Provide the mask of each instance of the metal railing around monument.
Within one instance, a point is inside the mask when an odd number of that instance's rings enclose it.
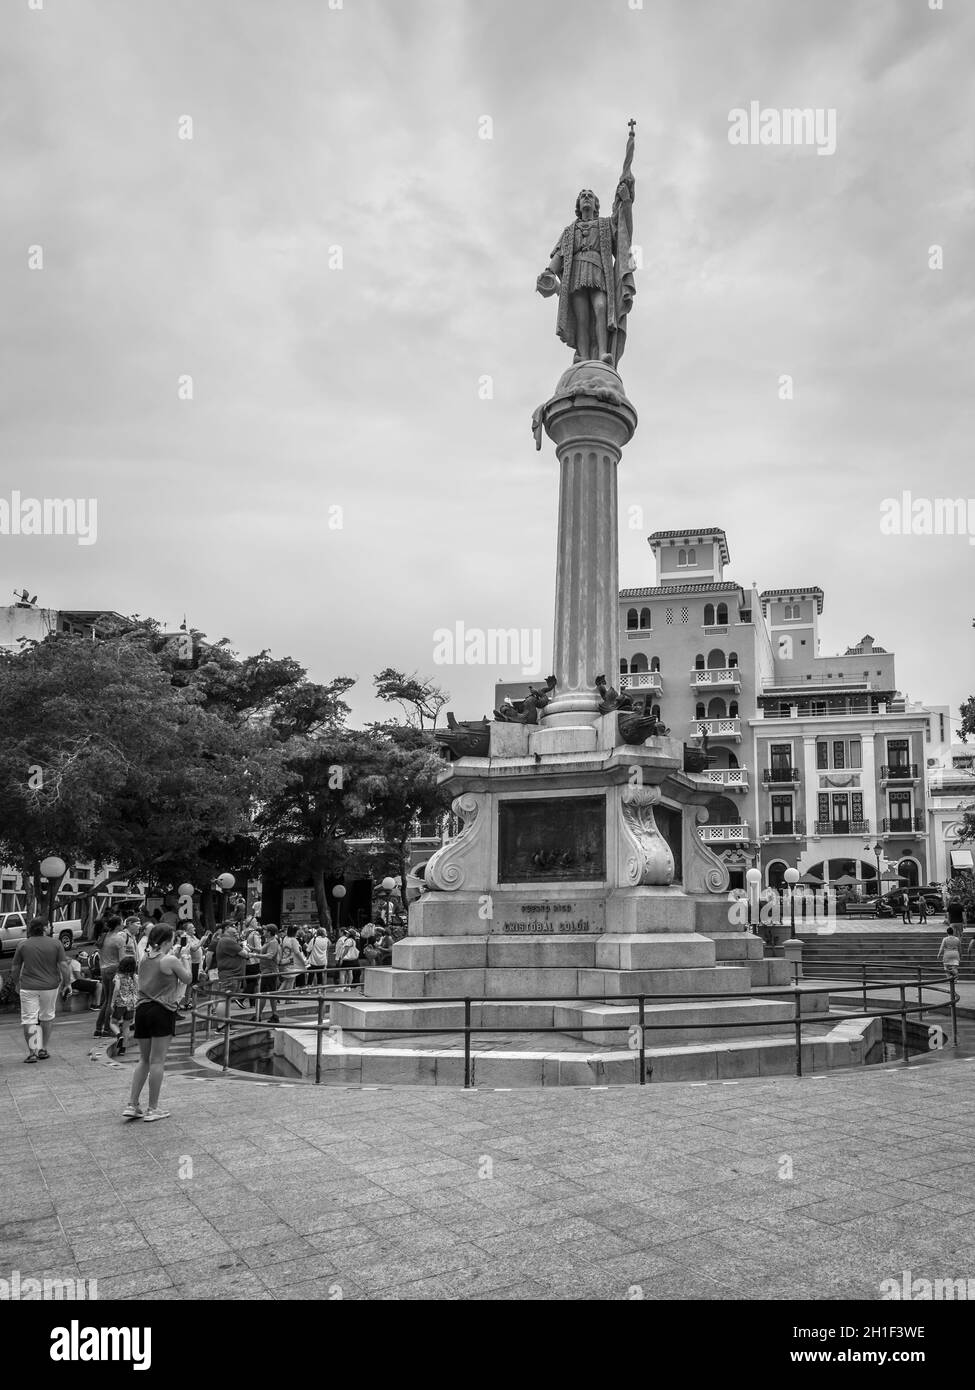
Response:
[[[802,1077],[802,1023],[835,1024],[852,1019],[899,1017],[902,1063],[909,1064],[908,1017],[923,1014],[933,1007],[922,999],[924,989],[947,996],[953,1046],[958,1044],[957,1009],[958,997],[953,978],[943,971],[923,968],[886,974],[882,965],[851,961],[830,963],[856,969],[861,977],[857,983],[833,984],[816,963],[817,982],[798,986],[799,964],[793,964],[793,985],[757,987],[743,993],[683,994],[656,995],[639,993],[615,996],[608,1002],[605,995],[581,996],[421,996],[416,1002],[427,1004],[464,1004],[463,1025],[414,1027],[358,1024],[345,1030],[351,1033],[413,1036],[464,1035],[464,1090],[472,1087],[474,1052],[472,1042],[477,1034],[539,1034],[575,1032],[626,1033],[629,1051],[638,1054],[638,1085],[647,1084],[647,1034],[658,1030],[689,1032],[703,1028],[765,1028],[793,1025],[794,1075]],[[222,1041],[222,1073],[230,1070],[232,1029],[314,1031],[316,1035],[315,1084],[322,1084],[323,1036],[335,1028],[325,1017],[325,1007],[343,996],[322,986],[266,992],[257,996],[245,987],[203,981],[191,1008],[191,1052],[195,1053],[198,1021],[204,1024],[206,1042],[215,1024]],[[581,1005],[609,1003],[616,1005],[637,1003],[638,1022],[615,1024],[594,1020],[591,1025],[497,1026],[472,1022],[474,1005],[523,1004]],[[740,1020],[723,1024],[710,1021],[697,1023],[649,1022],[646,1013],[647,1005],[661,1004],[792,999],[791,1020]],[[315,1003],[315,1021],[233,1018],[231,1012],[234,1001],[252,1002],[258,997],[269,1003],[276,1014],[276,1001]],[[861,1008],[849,1013],[828,1012],[803,1019],[801,997],[825,993],[832,995],[855,993],[861,995]],[[869,1005],[868,995],[881,991],[898,991],[899,1001],[891,1008]],[[907,990],[917,988],[918,1003],[907,1003]]]

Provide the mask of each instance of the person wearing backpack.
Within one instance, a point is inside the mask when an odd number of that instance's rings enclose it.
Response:
[[[264,948],[264,944],[261,931],[256,919],[252,917],[248,921],[244,944],[246,949],[250,953],[245,967],[245,987],[248,996],[257,1009],[257,997],[260,986],[260,978],[261,972],[260,957]]]
[[[353,981],[353,964],[358,961],[359,951],[354,937],[349,929],[345,927],[340,934],[336,947],[336,963],[340,970],[339,985],[340,989],[350,989]]]
[[[321,927],[311,939],[307,957],[309,969],[308,984],[322,986],[325,982],[325,974],[328,961],[328,951],[329,943],[326,931]]]
[[[281,947],[278,937],[278,928],[273,923],[266,927],[266,942],[259,957],[261,993],[256,1002],[256,1022],[260,1022],[263,1009],[263,994],[275,995],[279,988],[279,974]],[[269,1022],[279,1022],[276,1006],[276,1000],[272,998],[270,1002]]]
[[[286,934],[281,944],[279,991],[285,992],[295,989],[296,978],[307,969],[307,961],[301,949],[297,936],[297,927],[292,925],[287,928]]]

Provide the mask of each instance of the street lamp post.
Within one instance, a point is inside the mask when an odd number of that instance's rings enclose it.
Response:
[[[396,886],[396,879],[391,876],[387,876],[382,880],[381,887],[386,894],[386,926],[389,930],[391,917],[391,895]]]
[[[875,856],[876,862],[876,890],[878,898],[881,894],[881,855],[883,847],[879,840],[873,845],[872,850]],[[871,852],[871,846],[868,844],[863,847],[865,852]]]
[[[216,886],[221,893],[219,922],[222,924],[226,918],[227,902],[227,896],[235,885],[235,876],[226,872],[219,875],[215,881]]]
[[[346,895],[347,891],[343,885],[339,884],[333,887],[332,891],[332,895],[336,902],[336,931],[341,931],[341,904]]]
[[[798,869],[794,867],[790,867],[785,870],[784,877],[789,889],[790,915],[790,938],[794,939],[796,935],[795,926],[795,914],[794,899],[795,889],[800,877]]]
[[[757,910],[757,902],[758,888],[761,881],[761,871],[755,866],[746,871],[745,875],[748,911],[748,922],[749,930],[753,932],[757,930],[756,926],[753,922],[753,901]]]
[[[41,876],[47,881],[47,899],[46,912],[47,924],[49,933],[53,932],[53,916],[58,889],[67,871],[67,864],[59,856],[49,856],[42,861],[39,867]]]

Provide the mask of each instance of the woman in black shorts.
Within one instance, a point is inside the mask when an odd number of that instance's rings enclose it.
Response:
[[[182,962],[175,952],[174,929],[170,924],[159,923],[150,930],[148,948],[139,968],[139,992],[132,1035],[139,1043],[140,1059],[133,1078],[129,1104],[122,1113],[126,1119],[142,1119],[146,1122],[167,1118],[169,1113],[159,1108],[159,1099],[164,1073],[165,1061],[176,1025],[177,1003],[183,986],[192,982],[191,968]],[[148,1106],[144,1113],[140,1104],[141,1093],[148,1079],[149,1085]]]

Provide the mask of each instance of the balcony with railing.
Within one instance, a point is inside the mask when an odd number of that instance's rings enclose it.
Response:
[[[702,738],[707,735],[710,740],[729,740],[741,743],[741,720],[735,716],[727,718],[715,718],[695,719],[691,724],[691,735]]]
[[[797,783],[800,779],[800,770],[790,766],[781,766],[762,769],[762,782],[767,785],[788,784]]]
[[[765,703],[759,708],[758,717],[769,720],[798,719],[824,719],[862,717],[873,718],[907,713],[906,702],[902,699],[884,700],[875,696],[850,696],[845,699],[830,702],[805,699],[791,698],[791,692],[783,691],[779,701],[774,704],[768,700],[773,688],[766,686],[764,690]]]
[[[918,780],[918,763],[905,763],[904,764],[882,765],[881,770],[881,782],[895,782],[914,781]]]
[[[882,824],[882,834],[892,836],[909,836],[914,837],[925,834],[925,815],[916,813],[912,816],[907,816],[890,819],[883,819]]]
[[[628,639],[649,639],[653,634],[653,629],[650,627],[628,627],[626,630],[626,635]]]
[[[697,779],[726,790],[742,792],[747,792],[749,788],[747,768],[738,768],[707,768],[699,773],[693,774]]]
[[[796,838],[805,835],[805,822],[800,819],[794,819],[790,821],[765,821],[764,826],[764,833],[766,837],[775,838]]]
[[[706,843],[735,843],[744,844],[749,842],[748,824],[744,822],[699,826],[699,833],[702,840]]]
[[[620,674],[619,681],[619,690],[638,690],[662,693],[662,677],[660,672],[643,671]]]
[[[815,835],[853,835],[858,836],[870,833],[870,820],[847,821],[837,820],[815,821]]]
[[[739,668],[714,668],[712,669],[695,669],[690,674],[690,682],[692,687],[696,689],[730,688],[739,694],[741,690],[741,674]]]

